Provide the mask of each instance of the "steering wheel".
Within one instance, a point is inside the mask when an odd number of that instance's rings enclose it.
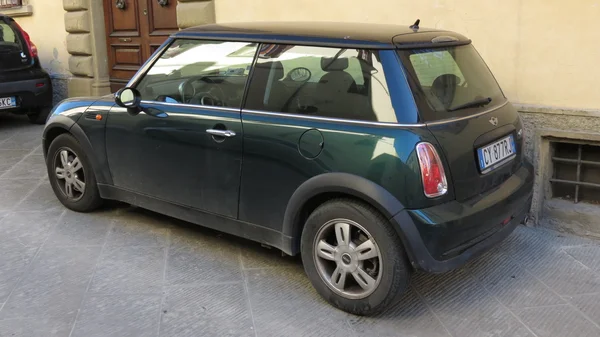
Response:
[[[209,99],[213,102],[212,106],[224,106],[225,101],[226,97],[225,93],[221,87],[213,80],[208,77],[203,77],[199,78],[191,78],[186,80],[181,83],[179,87],[179,91],[181,98],[182,103],[187,103],[207,105],[200,102],[205,101],[205,97]],[[197,93],[196,88],[193,84],[194,81],[202,81],[208,83],[215,84],[207,91]],[[215,89],[219,93],[214,93]]]
[[[220,102],[222,102],[223,107],[227,96],[223,90],[220,85],[210,78],[205,76],[205,77],[200,78],[199,80],[204,82],[214,84],[208,91],[212,96],[217,98]],[[213,89],[215,88],[219,90],[218,94],[213,94]]]
[[[193,84],[194,79],[187,79],[180,84],[178,89],[181,97],[181,102],[184,103],[188,103],[196,94],[196,90]]]
[[[215,106],[225,106],[225,97],[219,94],[223,90],[214,90],[214,88],[208,89],[210,90],[197,93],[190,99],[189,103],[192,104],[206,105]]]
[[[205,92],[200,92],[195,95],[190,101],[191,104],[203,105],[206,106],[223,106],[223,102],[209,91]]]

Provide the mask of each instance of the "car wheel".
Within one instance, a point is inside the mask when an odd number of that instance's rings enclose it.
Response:
[[[311,282],[321,296],[335,307],[355,315],[372,315],[384,310],[396,301],[400,294],[405,291],[409,283],[411,271],[399,237],[384,216],[371,206],[348,199],[336,199],[321,205],[310,215],[304,227],[301,239],[301,253],[305,270]]]
[[[79,212],[89,212],[94,210],[101,206],[102,202],[93,170],[88,158],[75,138],[69,134],[61,134],[53,140],[49,148],[46,161],[49,180],[55,194],[63,205],[72,210]]]
[[[52,109],[53,108],[47,107],[45,108],[40,108],[33,111],[32,113],[28,114],[28,117],[31,123],[36,124],[45,124],[46,121],[48,116]]]

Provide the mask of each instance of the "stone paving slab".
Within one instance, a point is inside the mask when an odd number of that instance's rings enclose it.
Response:
[[[282,257],[279,252],[262,248],[257,244],[125,205],[114,204],[90,215],[67,211],[55,198],[46,178],[40,144],[41,127],[30,125],[25,118],[0,117],[0,337],[11,336],[257,336],[522,336],[600,336],[600,242],[564,234],[541,228],[520,227],[508,238],[489,252],[458,270],[441,275],[415,274],[410,288],[395,307],[375,317],[358,317],[336,310],[319,297],[308,281],[299,258]]]
[[[161,295],[90,295],[83,301],[78,317],[77,322],[74,327],[71,336],[91,337],[112,336],[126,337],[147,336],[156,336],[158,332],[159,321],[158,320],[158,314],[161,303]]]

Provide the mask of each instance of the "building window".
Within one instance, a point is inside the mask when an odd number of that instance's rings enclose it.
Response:
[[[21,7],[22,5],[22,0],[0,0],[0,8],[8,8]]]
[[[580,201],[597,204],[600,204],[600,146],[581,143],[553,142],[551,144],[553,151],[552,159],[553,167],[553,175],[550,180],[552,188],[552,197],[573,200],[576,204]]]

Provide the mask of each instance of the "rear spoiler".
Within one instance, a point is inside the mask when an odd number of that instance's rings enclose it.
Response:
[[[455,46],[459,46],[471,44],[473,42],[470,40],[456,40],[458,41],[436,42],[428,42],[406,43],[395,43],[396,49],[411,49],[432,48],[448,47]]]
[[[458,46],[471,44],[472,41],[464,36],[450,31],[415,31],[411,33],[400,34],[393,37],[392,42],[397,49],[431,48]]]

